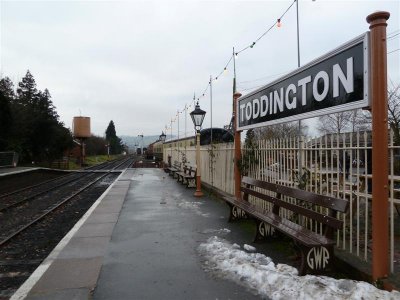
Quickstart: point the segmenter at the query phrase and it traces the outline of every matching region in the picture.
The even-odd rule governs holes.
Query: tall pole
[[[234,47],[233,48],[233,60],[234,70],[233,85],[233,94],[237,93],[236,92],[236,55]]]
[[[173,121],[171,117],[171,133],[170,137],[171,141],[170,143],[171,151],[171,162],[170,166],[172,166],[172,129],[173,131],[172,126]]]
[[[372,197],[372,276],[374,280],[388,276],[389,268],[389,262],[388,258],[389,250],[389,239],[388,222],[389,218],[388,211],[388,120],[387,77],[387,56],[386,33],[387,21],[390,16],[389,12],[382,11],[378,11],[367,16],[366,20],[370,25],[370,54],[371,58],[370,63],[370,85],[371,95],[368,95],[372,101]]]
[[[184,136],[186,140],[187,135],[187,110],[188,108],[186,103],[185,106],[185,131]],[[185,144],[185,160],[187,160],[187,147],[186,142],[185,140],[184,146]]]
[[[236,55],[234,47],[233,48],[233,54],[232,52],[233,58],[233,64],[234,68],[233,77],[233,100],[232,117],[231,121],[232,125],[232,129],[234,135],[235,133],[235,108],[235,100],[234,95],[236,92]]]
[[[184,136],[186,139],[187,135],[187,110],[188,108],[186,103],[185,105],[185,131]]]
[[[194,196],[197,197],[202,197],[203,195],[202,191],[201,190],[201,174],[200,155],[200,130],[197,130],[196,133],[196,163],[197,167],[196,174],[196,190]]]
[[[143,134],[141,135],[139,135],[137,136],[142,138],[141,145],[141,153],[142,157],[144,153],[143,152]]]
[[[241,173],[238,165],[241,159],[241,131],[236,130],[237,119],[238,117],[238,113],[236,110],[238,100],[242,94],[240,93],[235,93],[233,96],[234,100],[234,104],[233,119],[235,131],[234,138],[234,181],[235,187],[234,185],[235,197],[239,200],[241,195],[240,189],[241,185]]]
[[[303,157],[303,151],[302,147],[303,145],[302,141],[301,120],[299,120],[298,123],[298,149],[299,153],[298,158],[298,172],[300,176],[302,175]],[[300,67],[300,48],[299,27],[299,8],[298,4],[299,0],[296,0],[296,10],[297,30],[297,65],[299,69]]]
[[[211,144],[212,146],[213,138],[213,134],[212,130],[213,126],[212,121],[213,121],[212,108],[212,77],[210,74],[210,121],[211,135],[210,133]]]
[[[165,164],[165,159],[166,157],[168,162],[168,155],[167,150],[165,146],[165,142],[164,140],[163,145],[163,159]],[[167,131],[168,127],[167,129],[167,125],[165,125],[165,133],[166,135],[165,139],[166,140],[168,132]]]
[[[213,143],[213,126],[212,122],[213,118],[212,109],[212,75],[210,75],[210,131],[210,149],[211,153],[210,158],[211,165],[210,169],[211,177],[211,184],[213,187],[214,162]]]
[[[177,131],[178,141],[177,145],[178,143],[178,161],[180,161],[180,149],[179,136],[180,138],[179,132],[180,128],[179,113],[180,113],[178,109],[177,113],[178,123],[177,129],[178,127]]]
[[[298,67],[300,67],[300,49],[299,32],[299,11],[298,4],[299,0],[296,0],[296,7],[297,23],[297,45]]]
[[[142,149],[142,157],[144,154],[143,150],[144,146],[144,138],[143,134],[141,135],[142,141],[141,145]]]

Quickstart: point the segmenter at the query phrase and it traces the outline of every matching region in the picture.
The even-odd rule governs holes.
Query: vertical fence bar
[[[357,153],[356,151],[357,167],[357,195],[356,202],[357,200],[356,206],[357,204],[356,227],[356,253],[358,257],[360,253],[360,242],[359,244],[360,236],[360,186],[361,177],[360,172],[360,161],[361,163],[360,154],[360,134],[361,133],[357,132],[356,139],[356,145]],[[366,201],[368,201],[367,198]]]
[[[393,132],[394,131],[390,130],[390,148],[389,146],[390,152],[390,205],[390,257],[390,271],[393,272],[394,270],[394,201],[394,157]]]
[[[368,175],[373,175],[367,173],[371,171],[368,167],[371,162],[369,161],[373,158],[368,156],[368,137],[366,131],[364,134],[364,148],[366,160],[365,167],[366,165],[366,177],[365,175],[366,190],[364,194],[365,200],[365,221],[364,219],[365,224],[364,243],[364,259],[367,260],[368,258],[368,248],[369,228],[369,219],[368,217],[369,213],[369,209],[368,192],[370,187],[369,186],[370,184],[368,179]]]

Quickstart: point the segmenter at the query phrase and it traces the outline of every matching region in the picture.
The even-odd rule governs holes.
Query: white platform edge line
[[[68,170],[56,169],[40,167],[30,167],[25,169],[16,171],[1,173],[0,172],[0,177],[5,177],[9,175],[13,175],[18,174],[30,172],[40,170],[45,170],[56,171],[62,173],[75,173],[79,171],[73,170]]]
[[[21,300],[25,298],[33,287],[39,280],[50,266],[55,260],[63,249],[88,218],[103,199],[126,171],[125,169],[117,178],[103,193],[89,209],[82,217],[57,245],[44,261],[43,261],[31,275],[20,287],[12,296],[9,300]]]

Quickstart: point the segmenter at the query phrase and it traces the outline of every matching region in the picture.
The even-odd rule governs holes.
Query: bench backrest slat
[[[194,166],[188,165],[189,169],[188,168],[189,172],[189,175],[192,175],[192,172],[195,177],[196,175],[197,168]]]
[[[329,196],[321,195],[306,191],[295,188],[288,187],[279,185],[272,183],[262,181],[244,176],[241,182],[246,185],[250,185],[275,192],[278,194],[280,194],[301,200],[309,202],[313,204],[341,212],[346,212],[350,203],[346,200],[333,197]]]
[[[242,187],[241,190],[246,194],[252,195],[258,198],[265,200],[274,204],[274,206],[285,208],[302,215],[313,219],[321,223],[333,228],[337,229],[342,228],[343,222],[333,217],[319,213],[310,209],[282,200],[253,190],[251,189]]]

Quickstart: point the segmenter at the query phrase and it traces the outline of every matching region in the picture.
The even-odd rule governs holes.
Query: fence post
[[[371,92],[369,96],[372,101],[372,197],[372,276],[374,280],[388,276],[389,266],[389,257],[388,196],[388,111],[387,88],[387,69],[386,22],[389,18],[390,14],[388,12],[380,11],[368,15],[366,19],[370,26],[370,51],[371,49],[370,88]]]
[[[243,95],[240,93],[236,93],[233,95],[234,103],[233,107],[234,121],[234,129],[235,127],[234,136],[234,146],[235,150],[234,155],[234,178],[235,186],[234,184],[235,190],[234,188],[236,198],[240,198],[241,194],[240,190],[241,184],[241,173],[239,169],[238,162],[240,161],[241,157],[241,131],[237,131],[237,117],[238,119],[237,105],[238,99]]]

